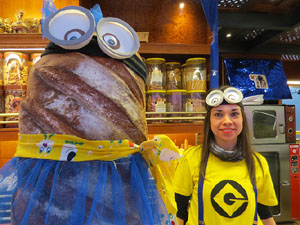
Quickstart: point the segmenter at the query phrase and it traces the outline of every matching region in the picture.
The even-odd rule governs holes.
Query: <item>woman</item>
[[[251,149],[248,132],[248,126],[242,104],[242,93],[236,88],[226,86],[219,89],[215,89],[209,92],[206,98],[207,108],[207,115],[204,122],[204,137],[202,146],[196,146],[191,148],[186,151],[177,168],[174,182],[175,194],[178,209],[177,216],[178,224],[181,225],[185,223],[189,225],[203,224],[208,225],[223,224],[221,225],[231,224],[242,225],[255,224],[274,225],[275,223],[272,214],[268,206],[278,205],[267,162],[265,158]]]

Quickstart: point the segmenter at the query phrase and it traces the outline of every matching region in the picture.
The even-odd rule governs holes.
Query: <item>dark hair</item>
[[[250,178],[253,184],[256,184],[255,179],[255,162],[254,157],[257,159],[261,167],[262,167],[260,160],[254,152],[251,146],[249,135],[249,130],[247,121],[246,117],[242,103],[236,103],[241,107],[241,111],[243,120],[242,126],[243,126],[241,133],[238,136],[238,145],[242,148],[240,148],[243,152],[243,154],[249,173]],[[211,142],[214,141],[214,135],[211,129],[210,116],[212,107],[207,106],[207,113],[204,122],[204,127],[203,131],[204,135],[202,147],[202,151],[200,165],[200,178],[205,178],[205,172],[209,155]],[[224,86],[217,88],[222,91],[223,91],[230,86]],[[229,104],[224,101],[222,104]],[[206,94],[208,94],[213,90],[217,89],[213,89]]]

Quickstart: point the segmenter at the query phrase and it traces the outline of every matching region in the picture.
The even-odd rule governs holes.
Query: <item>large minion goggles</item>
[[[209,106],[214,107],[218,106],[223,103],[224,99],[228,104],[237,104],[241,102],[243,98],[243,94],[242,93],[239,89],[233,87],[229,87],[224,90],[225,91],[218,90],[214,90],[209,93],[206,98],[206,104]]]
[[[48,39],[57,45],[65,49],[72,50],[83,48],[85,46],[91,41],[95,30],[96,30],[98,44],[102,51],[109,56],[116,59],[122,59],[129,58],[135,54],[136,54],[140,46],[137,34],[131,26],[122,20],[116,18],[108,17],[100,19],[96,25],[93,14],[88,10],[79,6],[68,6],[57,11],[45,19],[43,28],[43,32]]]

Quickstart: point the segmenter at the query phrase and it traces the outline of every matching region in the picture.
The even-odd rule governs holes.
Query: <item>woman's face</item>
[[[230,150],[226,147],[230,146],[235,147],[237,140],[238,135],[241,133],[243,127],[242,122],[243,124],[243,120],[240,106],[239,106],[235,104],[227,104],[223,105],[220,105],[211,109],[210,119],[211,125],[211,129],[215,137],[215,141],[217,145],[225,149]]]

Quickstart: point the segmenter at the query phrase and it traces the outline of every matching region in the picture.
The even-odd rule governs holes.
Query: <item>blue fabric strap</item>
[[[255,206],[256,204],[255,208],[255,212],[253,225],[257,225],[258,224],[257,211],[257,190],[256,185],[253,184],[253,187],[255,195]]]
[[[218,0],[201,0],[203,10],[207,20],[209,26],[211,31],[213,34],[213,40],[211,44],[211,57],[210,55],[211,60],[210,64],[211,64],[210,88],[210,89],[219,87],[219,57],[218,36]]]
[[[204,215],[203,198],[203,190],[204,180],[202,177],[199,179],[198,192],[198,223],[199,225],[203,225],[204,223]]]

